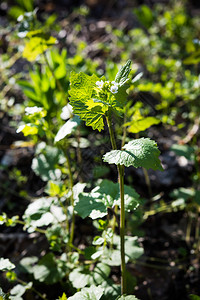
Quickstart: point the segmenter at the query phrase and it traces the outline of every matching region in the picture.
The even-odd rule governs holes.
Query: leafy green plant
[[[128,87],[128,85],[131,61],[130,60],[119,70],[113,82],[106,81],[104,77],[100,79],[96,75],[89,76],[83,73],[76,74],[72,72],[70,79],[70,103],[73,108],[73,112],[78,115],[81,119],[85,121],[87,126],[92,126],[93,129],[98,129],[100,132],[104,127],[104,122],[103,118],[105,118],[109,129],[111,143],[113,150],[104,155],[104,161],[116,164],[118,170],[120,193],[120,235],[121,267],[121,293],[125,295],[126,291],[125,256],[125,209],[124,186],[124,166],[130,167],[129,166],[150,168],[162,170],[158,157],[160,153],[155,142],[148,139],[141,139],[132,141],[124,145],[121,150],[117,150],[117,148],[111,119],[113,113],[118,114],[123,113],[123,106],[126,105],[127,97],[126,91]],[[95,207],[96,212],[97,207]]]

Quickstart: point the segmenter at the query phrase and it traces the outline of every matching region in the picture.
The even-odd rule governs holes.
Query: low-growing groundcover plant
[[[20,266],[25,273],[29,274],[32,280],[28,282],[22,281],[12,270],[16,266],[8,260],[1,258],[0,267],[2,271],[7,270],[7,278],[19,283],[12,288],[8,297],[12,299],[21,299],[26,291],[31,291],[41,298],[46,299],[45,295],[35,288],[34,282],[43,283],[50,285],[61,281],[65,292],[59,299],[79,300],[84,299],[92,300],[105,299],[120,299],[133,300],[137,298],[132,295],[126,295],[133,293],[129,285],[133,285],[134,279],[126,269],[126,262],[135,260],[143,253],[143,249],[137,244],[137,237],[126,236],[125,217],[127,213],[134,213],[141,201],[136,191],[131,187],[124,184],[124,173],[125,167],[142,167],[146,169],[163,170],[159,158],[160,151],[158,150],[156,142],[148,138],[133,139],[126,143],[126,129],[131,123],[123,124],[124,117],[128,108],[127,91],[131,83],[129,76],[131,63],[129,59],[126,64],[120,69],[113,81],[107,81],[105,77],[100,77],[93,75],[89,76],[82,72],[78,73],[71,72],[70,80],[69,99],[74,115],[58,132],[55,138],[55,147],[39,143],[38,148],[39,158],[34,160],[32,166],[48,183],[45,191],[50,196],[40,198],[31,203],[26,210],[22,222],[18,217],[8,218],[6,214],[0,216],[1,225],[14,226],[19,223],[24,225],[24,228],[31,232],[37,231],[45,234],[50,245],[50,251],[39,259],[35,257],[25,257],[20,262]],[[86,125],[91,127],[95,130],[102,131],[107,124],[112,150],[103,155],[103,162],[110,164],[116,164],[118,173],[118,183],[106,179],[97,181],[96,187],[89,191],[85,191],[86,184],[81,182],[74,185],[68,152],[71,145],[64,143],[67,138],[79,124],[80,120],[85,121]],[[101,234],[94,237],[92,244],[83,251],[74,246],[74,235],[75,213],[84,218],[88,217],[92,219],[94,225]],[[117,284],[109,277],[113,266],[121,266],[121,286]],[[121,146],[116,138],[115,128],[113,123],[115,119],[122,123],[122,131]],[[66,164],[69,184],[67,189],[60,173],[63,168],[58,168],[58,164]],[[30,114],[32,119],[36,118],[36,114],[42,114],[40,109],[34,107],[26,110]],[[2,298],[6,299],[7,295],[2,293]],[[120,220],[118,226],[118,211],[120,215]],[[115,234],[119,227],[119,235]],[[57,171],[51,169],[57,166]],[[80,117],[79,123],[75,118]],[[75,294],[69,298],[65,296]],[[46,116],[41,115],[41,120]]]

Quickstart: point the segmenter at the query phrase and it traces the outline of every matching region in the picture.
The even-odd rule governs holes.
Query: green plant
[[[120,208],[120,241],[121,263],[121,293],[125,295],[126,291],[125,256],[125,209],[124,186],[124,167],[130,167],[129,166],[149,168],[162,170],[158,157],[160,153],[155,142],[144,138],[132,141],[124,145],[125,140],[123,140],[121,151],[117,149],[112,123],[112,113],[121,114],[125,105],[127,100],[126,91],[128,87],[128,76],[130,72],[130,60],[119,70],[113,82],[106,81],[104,77],[100,80],[97,76],[93,75],[90,77],[83,73],[76,74],[72,72],[70,79],[70,103],[73,108],[73,112],[86,122],[86,125],[90,126],[94,129],[98,129],[100,131],[104,128],[103,117],[105,117],[109,130],[111,143],[113,150],[104,155],[104,161],[111,164],[113,163],[117,165],[120,191],[120,203],[118,204]]]

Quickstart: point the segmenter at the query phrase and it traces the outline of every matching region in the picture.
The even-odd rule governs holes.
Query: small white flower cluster
[[[110,88],[111,93],[116,94],[118,91],[118,84],[114,81],[112,81],[111,84],[112,84]],[[105,83],[110,84],[110,82],[108,81],[104,82],[102,79],[101,81],[97,81],[96,83],[97,87],[101,89],[103,88]]]
[[[118,84],[114,81],[110,82],[113,84],[110,89],[110,91],[114,94],[118,93]]]
[[[97,81],[96,84],[98,87],[99,88],[101,88],[102,89],[104,85],[104,81],[102,79],[101,81]]]
[[[35,107],[26,107],[25,110],[25,114],[28,115],[38,113],[42,111],[44,109],[41,107],[33,106]]]

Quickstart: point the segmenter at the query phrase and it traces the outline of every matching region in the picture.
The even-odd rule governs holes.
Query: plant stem
[[[67,153],[65,153],[66,158],[67,162],[68,169],[69,173],[69,177],[70,185],[71,195],[70,199],[71,198],[72,214],[72,220],[71,224],[70,233],[69,245],[73,244],[74,233],[75,225],[75,220],[74,203],[73,186],[73,178],[71,168],[69,157]]]
[[[110,137],[112,148],[114,150],[118,149],[117,148],[115,139],[113,130],[111,120],[110,110],[107,117],[106,115],[106,119],[109,131]]]
[[[122,149],[124,145],[125,145],[127,133],[127,128],[125,125],[123,128],[123,133],[121,147]],[[127,106],[125,107],[124,118],[124,125],[127,121]]]
[[[120,217],[120,240],[121,258],[121,293],[122,295],[126,293],[126,283],[125,264],[125,212],[124,193],[124,166],[122,166],[118,165],[119,180],[120,188],[120,198],[121,202]]]
[[[124,239],[125,233],[125,213],[124,194],[124,166],[117,165],[118,174],[120,189],[120,198],[121,202],[120,217],[120,241],[121,261],[121,293],[122,295],[127,292],[126,291],[126,286],[125,267],[125,237]],[[111,142],[113,150],[116,150],[117,148],[113,130],[111,122],[111,118],[110,111],[106,117],[106,119],[109,131],[110,137]]]

